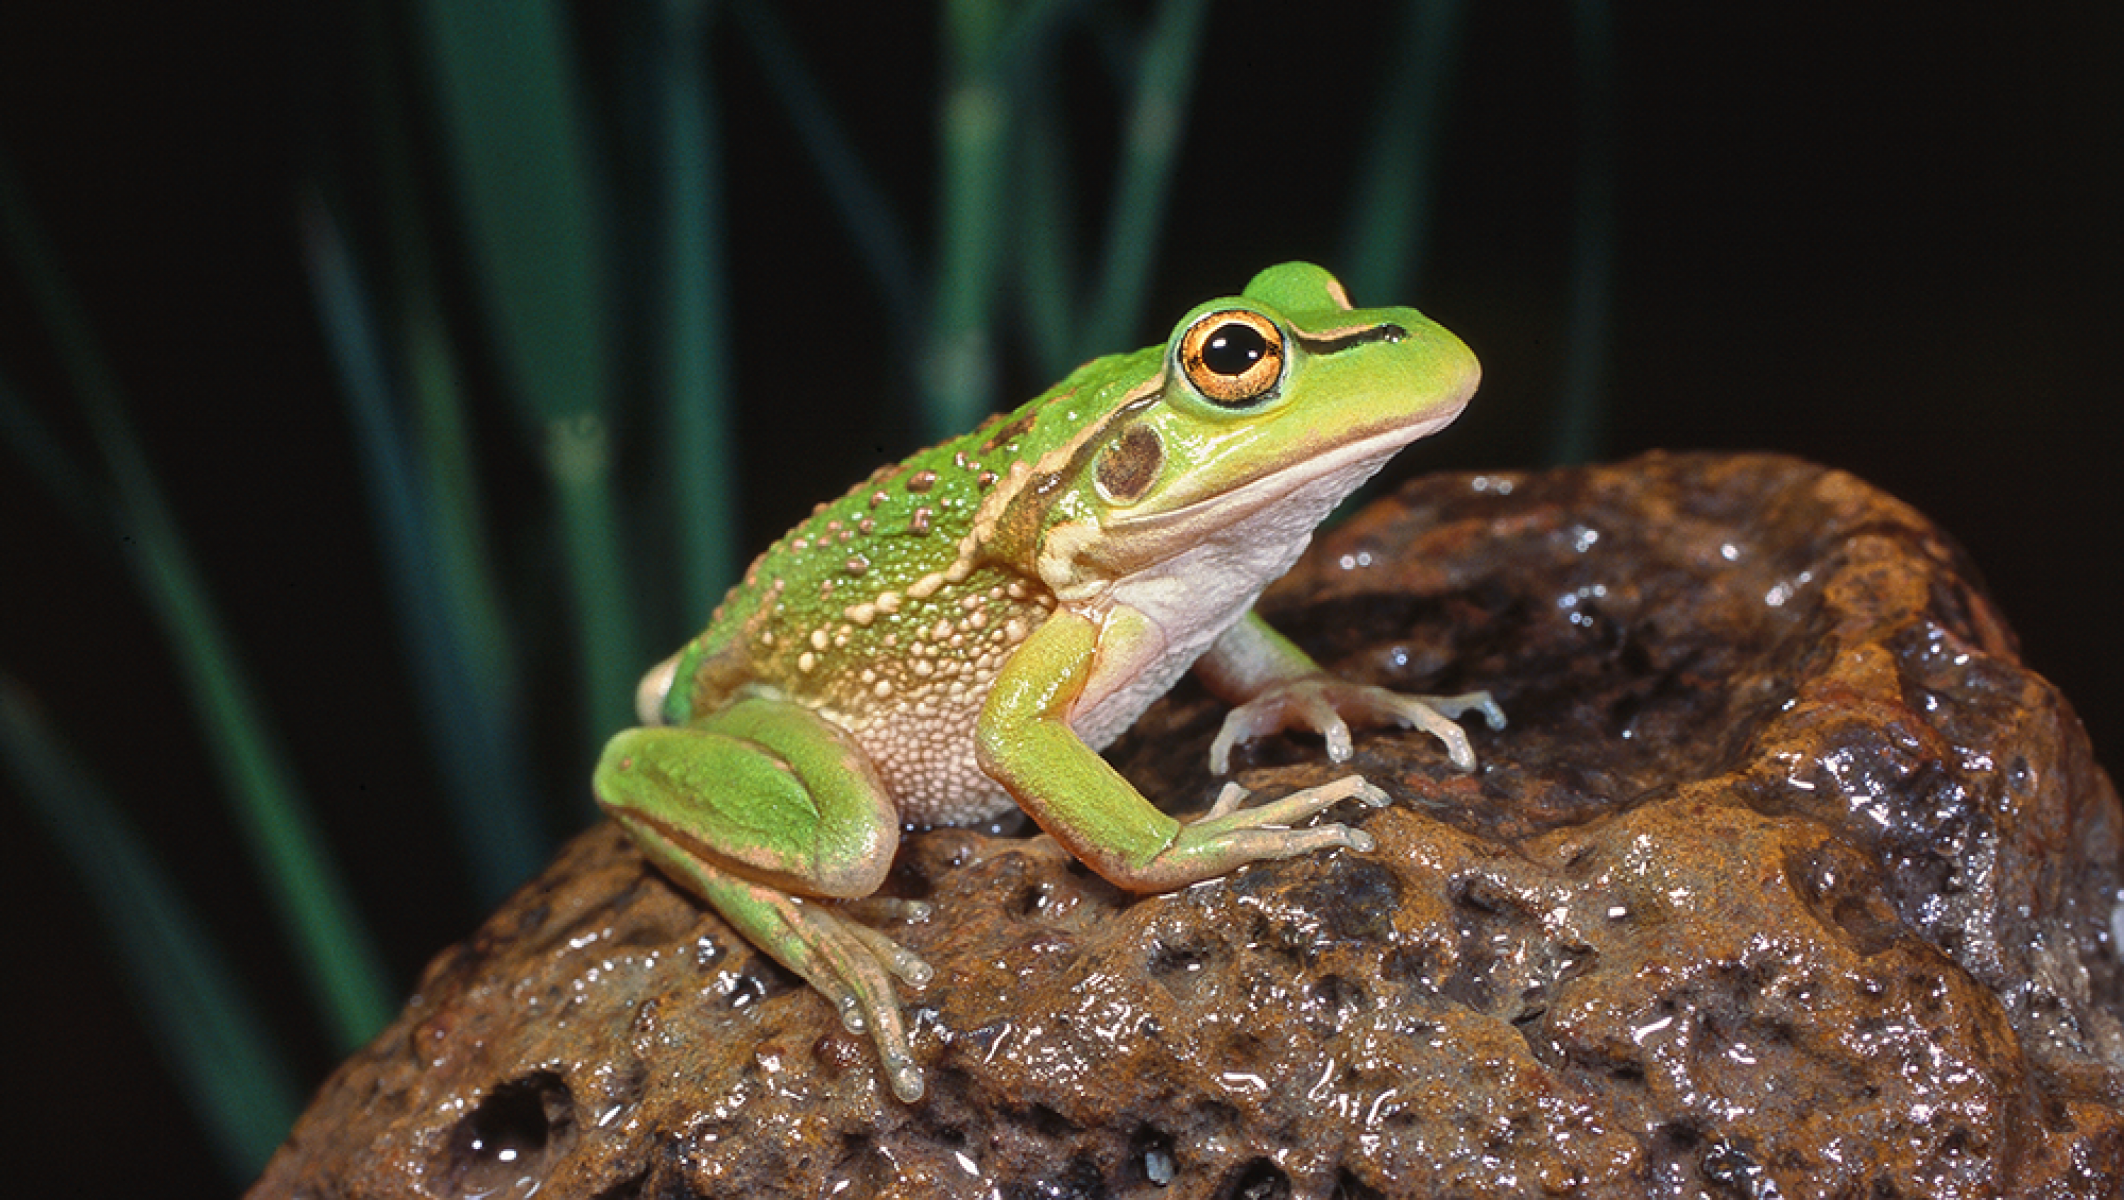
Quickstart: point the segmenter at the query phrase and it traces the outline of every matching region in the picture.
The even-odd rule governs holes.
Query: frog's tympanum
[[[1337,680],[1250,611],[1257,594],[1292,565],[1328,512],[1402,447],[1451,423],[1477,386],[1480,367],[1463,342],[1410,308],[1354,309],[1338,281],[1317,266],[1290,263],[1262,271],[1239,296],[1205,303],[1183,317],[1167,344],[1092,361],[1025,406],[876,474],[784,536],[754,563],[699,636],[644,677],[637,700],[643,724],[612,739],[594,777],[597,797],[656,863],[833,1003],[847,1029],[872,1036],[893,1093],[910,1102],[923,1092],[892,978],[920,989],[933,974],[922,960],[836,905],[881,887],[904,825],[977,824],[1018,805],[1068,851],[1120,888],[1171,891],[1253,862],[1338,847],[1370,851],[1372,838],[1343,824],[1303,822],[1344,799],[1382,806],[1388,797],[1357,775],[1248,808],[1230,784],[1204,816],[1181,822],[1156,808],[1097,753],[1191,667],[1233,709],[1209,753],[1220,774],[1235,743],[1295,725],[1323,734],[1332,761],[1351,756],[1349,722],[1413,724],[1435,735],[1461,770],[1475,767],[1467,736],[1450,718],[1478,709],[1497,727],[1503,717],[1486,694],[1419,698]]]

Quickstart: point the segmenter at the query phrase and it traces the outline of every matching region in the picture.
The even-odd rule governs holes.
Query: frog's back
[[[719,607],[707,631],[687,649],[679,666],[681,677],[700,676],[665,705],[665,720],[720,708],[744,683],[762,684],[808,702],[826,697],[841,675],[899,657],[917,632],[916,611],[932,617],[921,629],[935,629],[937,602],[945,602],[991,626],[1006,624],[1014,608],[1045,610],[1053,602],[1026,560],[1031,546],[996,546],[1002,502],[1043,455],[1067,443],[1085,425],[1085,415],[1113,404],[1115,388],[1095,383],[1156,371],[1157,348],[1087,362],[1065,380],[1011,413],[994,415],[976,429],[878,470],[836,500],[826,502],[761,554]]]
[[[997,492],[1022,482],[1032,462],[1063,435],[1076,414],[1058,412],[1050,430],[1039,419],[1053,401],[1068,398],[1078,378],[1102,364],[1090,364],[1048,393],[963,435],[877,471],[838,499],[825,503],[760,555],[720,607],[708,628],[676,660],[678,686],[663,708],[664,720],[675,721],[714,711],[745,695],[770,695],[803,704],[857,735],[910,822],[948,824],[981,820],[1009,808],[1010,800],[973,762],[973,727],[994,676],[1010,653],[1054,609],[1054,597],[1028,565],[996,552],[994,523],[1003,506]]]

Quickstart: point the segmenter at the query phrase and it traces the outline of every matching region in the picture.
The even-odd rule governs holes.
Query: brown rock
[[[1379,847],[1264,865],[1168,897],[1126,898],[1042,842],[947,829],[909,839],[892,890],[935,903],[927,924],[883,924],[937,967],[938,980],[910,1003],[930,1096],[907,1107],[884,1091],[867,1041],[841,1031],[827,1006],[649,869],[608,823],[581,837],[469,941],[438,956],[400,1020],[334,1075],[251,1194],[277,1196],[1464,1196],[2101,1197],[2124,1191],[2124,995],[2112,925],[2120,894],[2118,800],[2064,698],[2018,662],[2011,636],[1953,545],[1909,508],[1843,474],[1773,457],[1653,456],[1613,467],[1423,479],[1329,535],[1269,601],[1273,617],[1334,670],[1410,690],[1494,689],[1514,724],[1474,734],[1483,770],[1459,776],[1423,734],[1364,732],[1354,765],[1398,797],[1392,809],[1357,815]],[[1112,756],[1149,794],[1198,809],[1214,794],[1203,754],[1222,710],[1189,685],[1152,711]],[[1314,738],[1283,737],[1252,748],[1240,776],[1267,794],[1336,777]]]

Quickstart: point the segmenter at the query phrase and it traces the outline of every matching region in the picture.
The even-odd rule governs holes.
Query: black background
[[[2074,700],[2107,762],[2124,746],[2119,657],[2119,319],[2124,319],[2123,42],[2117,4],[1738,5],[1622,4],[1615,11],[1616,245],[1604,388],[1610,407],[1603,458],[1654,447],[1779,449],[1848,469],[1913,503],[1965,543],[2022,639],[2026,658]],[[477,921],[446,836],[388,609],[345,419],[304,288],[294,214],[300,184],[359,171],[361,68],[353,16],[335,6],[13,4],[0,11],[0,130],[125,388],[150,453],[403,988],[425,959]],[[1546,449],[1565,346],[1579,124],[1569,8],[1549,4],[1471,6],[1449,99],[1426,273],[1414,302],[1476,347],[1485,387],[1458,426],[1407,454],[1402,470],[1537,465]],[[242,864],[166,653],[109,547],[88,544],[12,462],[0,461],[0,668],[22,679],[127,803],[236,958],[309,1082],[331,1066]],[[913,448],[874,295],[750,58],[718,29],[726,130],[748,554],[844,483]],[[1212,12],[1142,344],[1198,299],[1238,288],[1259,265],[1297,256],[1332,264],[1390,32],[1385,6],[1224,4]],[[8,917],[10,1127],[21,1187],[46,1174],[81,1193],[220,1191],[211,1161],[135,1020],[79,887],[11,793],[0,811],[0,898]],[[830,5],[792,23],[854,142],[911,229],[930,222],[937,49],[927,8]],[[492,520],[513,554],[533,560],[544,515],[531,448],[493,402],[489,363],[482,416]],[[0,276],[0,364],[77,449],[87,444],[23,288]],[[520,618],[542,724],[561,732],[541,769],[588,779],[571,734],[566,660],[547,615]],[[1087,65],[1079,161],[1100,162],[1113,143],[1111,92]],[[580,806],[554,816],[556,830],[588,822]],[[1048,382],[1017,373],[1013,396]]]

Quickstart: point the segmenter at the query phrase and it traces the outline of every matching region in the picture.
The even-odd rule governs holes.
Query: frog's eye
[[[1222,407],[1244,407],[1272,393],[1281,378],[1284,360],[1284,338],[1276,323],[1257,313],[1240,308],[1206,314],[1183,333],[1178,346],[1178,362],[1189,383],[1205,398]]]

